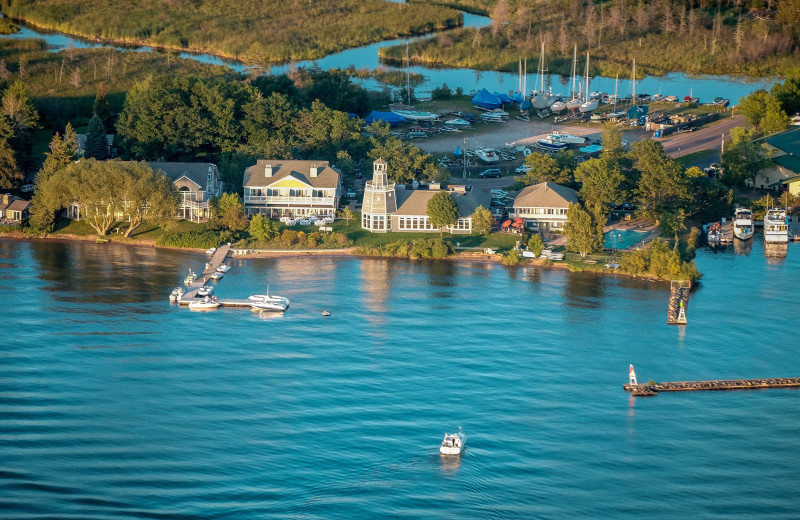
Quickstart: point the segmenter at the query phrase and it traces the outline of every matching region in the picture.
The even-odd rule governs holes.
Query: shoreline
[[[474,253],[459,253],[440,259],[428,258],[416,259],[357,254],[353,253],[355,247],[341,249],[257,250],[243,254],[229,254],[228,258],[244,260],[248,259],[271,258],[336,257],[373,258],[388,258],[413,262],[420,261],[442,261],[460,263],[474,263],[486,265],[497,265],[511,268],[530,267],[588,273],[593,275],[606,276],[666,283],[670,281],[641,275],[631,275],[615,271],[603,271],[591,269],[571,271],[568,262],[553,262],[549,265],[544,265],[542,259],[525,259],[518,264],[506,266],[502,263],[502,255],[494,254]],[[87,242],[94,243],[98,236],[65,235],[37,237],[29,236],[18,232],[0,234],[0,240],[7,239],[18,241],[24,241]],[[116,240],[109,238],[109,242],[96,245],[103,246],[114,244],[131,247],[146,247],[163,250],[191,252],[201,254],[205,253],[204,249],[157,246],[153,241]],[[237,249],[232,246],[232,250]]]

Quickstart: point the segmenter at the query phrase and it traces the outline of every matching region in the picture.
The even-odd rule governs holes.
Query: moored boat
[[[459,432],[451,434],[446,433],[440,447],[440,453],[443,455],[460,455],[465,447],[466,441],[466,436],[459,425]]]
[[[714,222],[708,226],[707,233],[707,240],[709,244],[718,244],[721,240],[722,236],[721,225],[719,222]]]
[[[224,273],[219,271],[217,271],[212,274],[211,274],[210,278],[214,280],[219,280],[223,278],[224,277]]]
[[[196,277],[195,273],[194,273],[190,268],[189,273],[185,279],[184,280],[184,284],[186,285],[190,285],[195,282],[194,281]]]
[[[189,309],[198,310],[202,310],[215,309],[220,306],[220,303],[209,297],[205,297],[204,299],[190,302],[188,306]]]
[[[231,270],[232,267],[228,264],[223,264],[219,266],[218,266],[216,270],[218,272],[222,273],[226,273]]]
[[[184,291],[182,287],[177,287],[170,293],[169,300],[171,302],[177,302],[181,300],[182,296],[184,293]]]
[[[754,224],[752,218],[752,211],[747,208],[740,207],[735,210],[733,225],[733,230],[735,237],[741,240],[747,240],[753,237],[754,231]]]
[[[788,226],[786,216],[786,210],[783,208],[772,208],[767,210],[764,220],[764,241],[767,243],[788,243]]]
[[[267,295],[252,295],[248,298],[251,302],[251,308],[261,311],[284,312],[290,305],[290,300],[285,297],[266,294]]]
[[[197,295],[200,296],[208,296],[212,295],[214,291],[214,287],[209,285],[210,286],[204,286],[200,287],[197,291]]]

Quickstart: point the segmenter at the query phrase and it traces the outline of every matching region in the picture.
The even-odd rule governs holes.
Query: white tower
[[[629,366],[629,384],[634,385],[638,385],[637,378],[634,368],[634,367],[631,363]]]
[[[365,183],[364,198],[362,205],[362,228],[375,232],[386,232],[391,231],[391,215],[398,210],[395,191],[395,184],[388,181],[387,164],[383,159],[377,159],[373,164],[373,179]]]

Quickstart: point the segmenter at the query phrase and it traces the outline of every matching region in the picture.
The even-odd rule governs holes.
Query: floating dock
[[[635,396],[651,396],[663,392],[717,390],[736,390],[759,389],[790,388],[800,388],[800,378],[771,378],[767,379],[745,379],[723,380],[691,381],[665,382],[649,384],[639,384],[629,383],[623,385],[624,390],[630,392]]]
[[[687,323],[686,313],[691,285],[691,281],[672,281],[671,286],[670,297],[668,305],[668,313],[667,320],[668,324],[675,324],[682,325]]]

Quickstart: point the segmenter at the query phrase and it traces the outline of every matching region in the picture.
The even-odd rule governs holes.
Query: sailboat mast
[[[577,64],[577,43],[574,46],[574,52],[572,72],[572,91],[571,96],[573,100],[576,96],[576,91],[575,86],[576,82]]]
[[[635,58],[633,59],[632,76],[631,80],[632,86],[632,102],[635,107],[637,104],[636,92],[635,87]]]
[[[585,96],[585,102],[589,102],[589,51],[587,51],[586,67],[585,76],[586,89]]]
[[[617,100],[618,96],[618,83],[619,73],[616,74],[615,85],[614,104],[614,111],[616,111]]]

